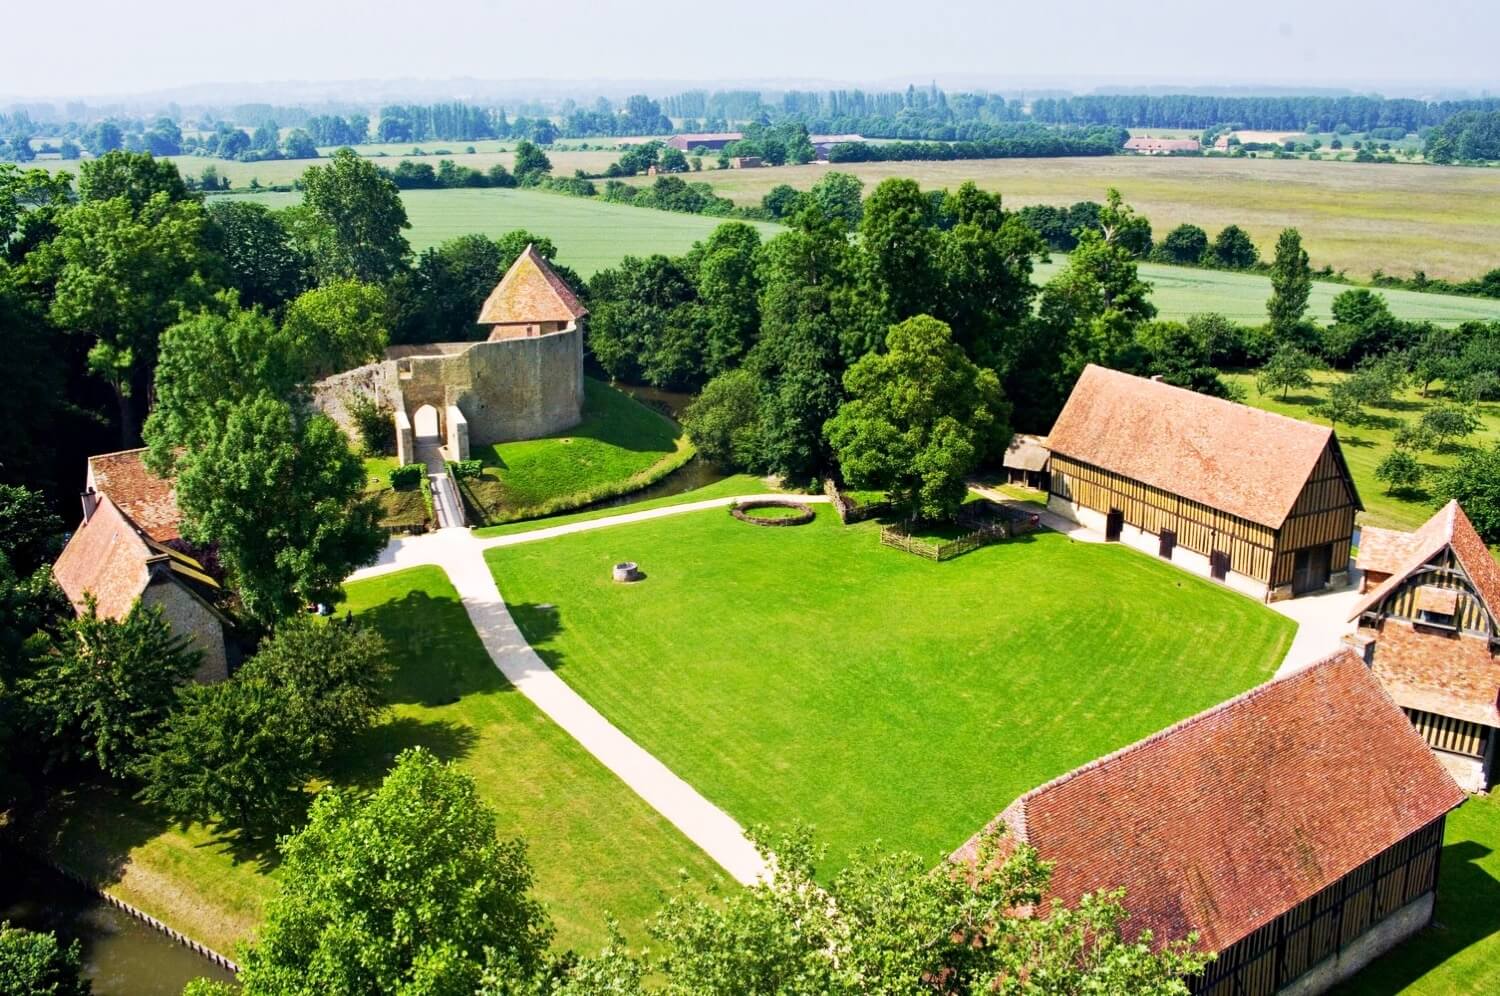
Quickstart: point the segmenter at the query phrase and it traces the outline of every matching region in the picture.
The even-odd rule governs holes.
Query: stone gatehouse
[[[448,459],[468,459],[470,444],[483,445],[542,436],[572,427],[581,420],[584,401],[583,344],[586,310],[573,292],[531,245],[513,263],[484,304],[477,323],[491,328],[488,340],[390,346],[381,360],[327,378],[315,385],[315,404],[353,435],[353,425],[347,405],[355,395],[371,396],[394,413],[399,460],[404,463],[415,461],[417,439],[441,441]]]

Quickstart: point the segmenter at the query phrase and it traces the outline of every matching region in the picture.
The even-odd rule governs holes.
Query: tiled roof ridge
[[[1109,765],[1122,757],[1247,703],[1270,691],[1310,676],[1316,672],[1347,659],[1353,659],[1360,667],[1364,666],[1350,648],[1341,648],[1288,675],[1272,678],[1239,694],[1155,732],[1141,739],[1092,760],[1033,788],[1015,799],[1003,812],[1008,812],[1019,807],[1024,825],[1024,808],[1031,800],[1079,777]],[[1389,698],[1382,687],[1382,694]]]
[[[1335,430],[1331,427],[1295,418],[1291,416],[1224,398],[1209,395],[1153,378],[1141,376],[1091,363],[1085,367],[1085,373],[1091,368],[1115,377],[1144,385],[1146,390],[1157,389],[1164,393],[1173,392],[1193,398],[1195,402],[1224,411],[1235,411],[1252,413],[1249,417],[1261,419],[1269,423],[1280,422],[1296,427],[1296,431],[1322,435],[1326,439],[1335,435]]]
[[[1491,578],[1476,578],[1476,565],[1469,563],[1468,543],[1460,544],[1456,542],[1460,516],[1466,529],[1477,538],[1477,534],[1457,499],[1451,499],[1425,523],[1412,533],[1415,542],[1427,541],[1422,545],[1414,547],[1406,562],[1356,603],[1348,618],[1354,620],[1382,601],[1396,588],[1446,547],[1451,547],[1455,555],[1487,610],[1496,615],[1500,615],[1500,605],[1491,604],[1493,594],[1487,590],[1486,580],[1494,584],[1494,575],[1498,574],[1492,556],[1488,568],[1483,568]],[[1488,548],[1484,547],[1485,556],[1489,557]]]

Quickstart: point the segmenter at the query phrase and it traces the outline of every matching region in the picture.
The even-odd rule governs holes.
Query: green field
[[[722,219],[638,208],[534,190],[479,189],[405,191],[402,196],[412,226],[406,236],[418,251],[459,235],[480,232],[494,237],[519,228],[553,239],[558,248],[558,260],[588,277],[600,269],[616,265],[624,255],[682,254],[722,223]],[[278,208],[301,202],[299,193],[264,193],[244,196]],[[766,238],[780,229],[778,225],[754,223]]]
[[[515,619],[549,665],[627,734],[746,825],[811,822],[830,846],[835,868],[857,845],[877,841],[935,858],[956,846],[1023,791],[1268,678],[1288,645],[1293,624],[1254,602],[1129,551],[1040,534],[938,564],[879,545],[875,522],[844,529],[826,506],[813,524],[787,529],[757,528],[716,509],[491,550],[487,557]],[[606,566],[622,560],[638,561],[647,579],[631,587],[612,584]]]
[[[1427,520],[1437,509],[1424,490],[1410,496],[1386,494],[1385,486],[1373,477],[1376,466],[1394,449],[1393,435],[1400,422],[1418,419],[1422,411],[1443,399],[1422,397],[1415,389],[1403,391],[1389,408],[1368,408],[1366,423],[1358,426],[1340,426],[1336,429],[1342,449],[1366,510],[1358,519],[1363,524],[1412,530]],[[1268,396],[1256,390],[1254,374],[1231,374],[1227,377],[1245,387],[1249,404],[1306,421],[1324,424],[1328,421],[1311,414],[1311,409],[1326,398],[1327,386],[1344,375],[1333,372],[1316,373],[1314,388],[1291,392],[1286,402],[1275,392]],[[1483,424],[1479,432],[1463,443],[1470,446],[1488,446],[1500,439],[1500,403],[1481,403],[1475,407]],[[1428,472],[1454,464],[1461,451],[1440,453],[1424,452],[1419,459]]]
[[[419,568],[349,585],[347,607],[377,627],[390,643],[398,669],[388,719],[352,748],[336,769],[338,783],[374,787],[398,751],[418,744],[459,762],[498,814],[500,834],[525,838],[536,874],[536,888],[558,925],[558,945],[592,949],[605,941],[605,913],[615,914],[634,942],[643,941],[642,923],[656,910],[660,891],[673,887],[681,870],[702,883],[721,873],[716,865],[505,681],[490,661],[446,577],[436,568]],[[234,862],[224,844],[200,827],[174,829],[119,795],[104,792],[58,801],[39,833],[62,863],[109,887],[115,894],[225,953],[254,930],[276,875],[254,861]]]
[[[1359,976],[1336,992],[1341,996],[1471,996],[1500,992],[1500,799],[1493,794],[1473,797],[1448,817],[1434,925],[1366,968]]]
[[[483,460],[485,469],[481,477],[461,481],[461,489],[475,523],[501,523],[570,509],[644,488],[687,462],[695,453],[684,432],[675,423],[625,394],[591,378],[585,381],[586,396],[583,421],[573,428],[542,438],[474,447],[470,457]]]
[[[773,186],[783,183],[805,190],[832,167],[861,177],[868,190],[887,176],[915,177],[924,187],[955,188],[967,179],[1004,195],[1008,208],[1038,203],[1065,205],[1082,200],[1102,201],[1109,186],[1118,187],[1128,202],[1151,221],[1159,238],[1178,223],[1191,222],[1213,233],[1231,222],[1247,230],[1265,255],[1270,253],[1281,228],[1298,227],[1316,268],[1326,264],[1361,279],[1375,269],[1404,276],[1420,268],[1430,276],[1467,279],[1500,265],[1500,169],[1241,158],[1113,156],[820,165],[729,171],[705,175],[719,193],[740,203],[756,203]]]

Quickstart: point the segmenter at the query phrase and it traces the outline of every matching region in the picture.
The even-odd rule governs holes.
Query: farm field
[[[1347,985],[1335,991],[1341,996],[1471,996],[1475,994],[1500,992],[1500,798],[1493,794],[1472,797],[1448,817],[1441,862],[1436,924],[1373,963]]]
[[[405,191],[402,195],[412,226],[407,235],[416,251],[474,231],[495,235],[520,227],[551,238],[558,246],[558,258],[585,277],[615,264],[626,254],[681,254],[712,231],[723,219],[645,209],[539,191],[503,189]],[[1141,263],[1141,275],[1154,284],[1153,298],[1163,318],[1181,319],[1203,311],[1217,311],[1242,322],[1263,322],[1270,281],[1261,275]],[[1475,319],[1500,319],[1500,300],[1382,289],[1394,313],[1403,318],[1431,320],[1449,324]],[[1331,300],[1348,286],[1315,282],[1309,308],[1311,316],[1328,322]],[[279,208],[300,202],[300,195],[285,191],[240,195]],[[1046,281],[1064,264],[1066,256],[1058,255],[1038,268],[1036,280]],[[781,229],[772,223],[752,222],[767,239]]]
[[[473,521],[480,523],[499,523],[573,508],[647,486],[692,458],[694,449],[679,425],[600,381],[586,379],[584,421],[569,430],[546,437],[473,448],[470,456],[485,462],[483,476],[459,482]]]
[[[552,239],[558,248],[558,260],[586,276],[616,264],[626,255],[681,254],[713,231],[723,219],[645,209],[540,191],[491,188],[464,190],[412,190],[401,194],[412,226],[406,235],[417,252],[456,236],[477,232],[497,236],[520,227]],[[300,202],[300,193],[269,192],[243,196],[279,209]],[[781,226],[756,221],[764,237],[774,234]]]
[[[1186,221],[1214,232],[1232,222],[1246,229],[1266,255],[1282,227],[1298,227],[1315,268],[1326,264],[1361,279],[1377,268],[1401,276],[1422,268],[1429,276],[1467,279],[1500,265],[1500,170],[1492,169],[1237,158],[1113,156],[1093,157],[816,165],[705,174],[718,193],[742,204],[755,203],[773,186],[784,183],[806,190],[831,167],[855,174],[870,187],[889,176],[913,177],[925,187],[955,187],[967,180],[1004,195],[1010,208],[1039,203],[1065,205],[1081,200],[1103,201],[1107,187],[1118,187],[1128,202],[1151,221],[1158,236]]]
[[[1416,420],[1426,408],[1443,401],[1439,398],[1422,398],[1414,388],[1402,392],[1390,408],[1366,408],[1367,424],[1356,426],[1339,425],[1336,429],[1345,458],[1366,509],[1358,520],[1363,524],[1412,530],[1430,518],[1436,508],[1424,490],[1410,497],[1386,494],[1385,486],[1374,477],[1375,467],[1394,449],[1394,432],[1401,421]],[[1328,421],[1311,414],[1311,409],[1326,398],[1328,386],[1344,375],[1333,372],[1314,373],[1315,385],[1309,389],[1292,391],[1285,402],[1276,391],[1264,396],[1256,388],[1254,374],[1243,373],[1225,375],[1246,388],[1246,403],[1305,421],[1328,425]],[[1473,446],[1488,446],[1500,439],[1500,403],[1478,403],[1477,408],[1482,428],[1464,443]],[[1428,472],[1456,463],[1459,454],[1424,452],[1418,457]]]
[[[756,528],[716,509],[491,550],[486,557],[519,626],[552,668],[622,730],[745,825],[811,823],[829,846],[834,869],[861,843],[912,850],[934,860],[962,842],[1021,792],[1268,678],[1288,646],[1293,624],[1260,605],[1129,551],[1075,542],[1047,532],[939,564],[879,545],[876,523],[844,528],[826,507],[813,524],[783,529]],[[613,584],[606,566],[622,560],[637,560],[647,579],[631,587]]]
[[[721,870],[504,680],[484,651],[451,585],[441,571],[429,566],[348,585],[348,609],[378,628],[390,643],[398,671],[387,721],[354,746],[337,770],[337,782],[373,788],[399,750],[418,744],[459,762],[499,816],[500,834],[526,838],[537,890],[556,922],[558,946],[593,950],[606,940],[605,913],[614,914],[635,944],[644,941],[642,924],[657,909],[659,891],[674,887],[680,870],[697,882],[708,882]],[[275,871],[252,860],[236,863],[227,847],[202,827],[172,828],[120,795],[101,793],[67,800],[43,824],[54,857],[125,899],[226,953],[252,932],[275,885]]]

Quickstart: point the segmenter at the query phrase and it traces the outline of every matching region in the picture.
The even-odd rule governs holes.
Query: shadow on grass
[[[507,607],[514,621],[527,642],[550,669],[559,671],[565,664],[565,655],[553,645],[553,640],[562,630],[560,607],[550,603],[522,603],[507,603]],[[642,581],[634,583],[644,583],[646,575],[642,572]]]
[[[410,748],[421,747],[445,761],[460,760],[471,754],[478,741],[478,733],[469,725],[449,720],[426,720],[409,716],[399,716],[368,730],[354,741],[330,767],[329,775],[336,784],[372,789],[379,785],[400,753]]]
[[[412,704],[433,708],[455,704],[466,695],[509,690],[483,648],[464,608],[457,599],[435,597],[423,591],[412,591],[359,612],[358,620],[373,627],[386,639],[396,671],[387,698],[392,704]]]
[[[1469,947],[1487,940],[1500,931],[1500,884],[1479,862],[1491,853],[1490,849],[1474,841],[1464,841],[1443,847],[1441,862],[1441,877],[1434,923],[1387,955],[1370,964],[1346,986],[1336,991],[1344,996],[1390,996],[1405,991],[1424,976]]]

